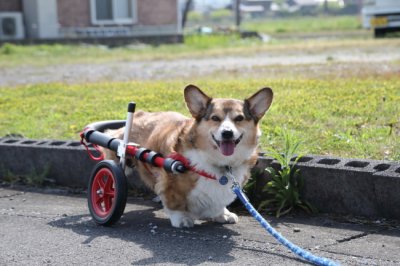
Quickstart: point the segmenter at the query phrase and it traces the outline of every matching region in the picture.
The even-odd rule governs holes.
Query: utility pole
[[[187,21],[187,17],[190,10],[192,4],[192,0],[186,0],[183,12],[182,23],[182,28],[183,30],[185,26]]]
[[[324,6],[323,4],[324,12],[324,13],[328,13],[328,8],[329,10],[328,4],[328,0],[324,0]]]
[[[233,0],[234,2],[234,9],[235,21],[235,25],[237,30],[240,31],[241,18],[240,9],[240,0]]]

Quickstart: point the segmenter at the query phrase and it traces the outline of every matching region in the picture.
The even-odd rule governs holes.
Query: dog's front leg
[[[189,216],[187,212],[176,210],[171,210],[167,208],[164,208],[165,211],[169,217],[172,226],[177,228],[188,227],[193,227],[194,225],[194,220]]]
[[[231,212],[226,208],[225,207],[222,214],[218,216],[213,218],[212,221],[214,221],[220,223],[226,223],[233,224],[238,222],[238,217],[235,213]]]

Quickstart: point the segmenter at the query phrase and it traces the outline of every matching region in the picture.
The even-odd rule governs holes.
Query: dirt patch
[[[320,78],[335,78],[367,76],[398,76],[400,72],[400,49],[394,45],[390,46],[362,47],[350,46],[323,50],[278,50],[249,55],[190,58],[171,60],[162,60],[119,62],[112,62],[97,64],[61,64],[54,66],[26,66],[14,68],[0,68],[0,86],[13,86],[27,84],[60,82],[71,83],[78,83],[108,81],[155,80],[190,79],[208,77],[218,78],[235,77],[291,78],[305,77]]]

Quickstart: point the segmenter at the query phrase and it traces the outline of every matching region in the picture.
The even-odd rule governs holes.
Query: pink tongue
[[[232,141],[222,141],[220,145],[220,149],[223,155],[228,156],[232,155],[234,153],[235,143]]]

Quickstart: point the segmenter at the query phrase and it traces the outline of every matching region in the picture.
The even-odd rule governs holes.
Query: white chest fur
[[[204,219],[217,217],[223,213],[226,206],[233,202],[236,196],[231,190],[232,180],[230,180],[226,185],[221,185],[218,180],[210,179],[200,176],[195,188],[188,194],[188,205],[190,214],[192,215],[194,219]],[[225,174],[225,168],[214,166],[216,162],[211,162],[209,157],[205,152],[190,150],[184,153],[184,154],[198,170],[203,170],[211,174],[215,175],[218,179]],[[242,184],[248,169],[248,165],[237,165],[232,168],[232,173],[240,184]]]

